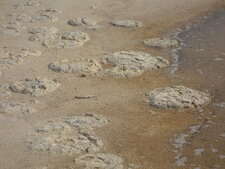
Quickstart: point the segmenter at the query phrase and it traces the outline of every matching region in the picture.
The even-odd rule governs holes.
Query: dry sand
[[[27,146],[26,141],[33,137],[33,133],[37,127],[48,121],[72,115],[78,115],[88,112],[93,112],[102,115],[111,122],[103,127],[95,130],[95,134],[103,141],[104,145],[101,149],[100,153],[110,154],[123,160],[124,169],[132,168],[149,169],[157,169],[180,168],[174,165],[174,156],[179,154],[180,148],[174,155],[172,143],[175,133],[189,132],[188,127],[197,122],[195,113],[191,110],[160,110],[150,107],[144,94],[156,88],[174,85],[184,85],[188,87],[210,92],[213,96],[215,91],[200,83],[196,77],[192,78],[193,74],[187,72],[180,76],[186,75],[190,80],[185,81],[181,78],[173,78],[162,70],[149,72],[135,78],[118,79],[102,76],[78,76],[71,74],[54,72],[47,67],[50,63],[61,60],[73,60],[78,58],[98,60],[100,64],[104,54],[115,51],[128,50],[148,52],[155,56],[162,56],[169,59],[167,51],[161,51],[146,47],[141,44],[141,40],[160,36],[172,29],[182,25],[199,16],[225,5],[224,0],[150,0],[128,1],[116,0],[112,1],[106,0],[89,0],[85,1],[73,0],[51,0],[41,1],[33,6],[27,6],[15,9],[15,3],[27,0],[0,0],[0,21],[1,25],[0,32],[0,48],[6,47],[13,50],[23,48],[41,51],[41,56],[29,57],[25,58],[21,64],[16,64],[5,69],[0,68],[0,84],[8,86],[13,83],[27,78],[48,77],[56,79],[61,85],[55,90],[37,98],[32,96],[13,92],[7,97],[0,92],[0,102],[18,102],[23,103],[32,102],[31,106],[35,109],[34,113],[22,114],[18,112],[0,114],[0,169],[45,169],[44,165],[49,169],[83,169],[76,166],[74,161],[80,154],[67,155],[59,153],[54,154],[32,150]],[[49,48],[36,41],[30,41],[28,31],[39,27],[56,27],[59,31],[57,37],[64,32],[81,31],[89,34],[90,40],[80,47],[68,49]],[[84,26],[73,27],[67,23],[70,19],[84,17],[91,18],[101,25],[101,29],[89,29]],[[143,27],[128,28],[111,26],[111,21],[129,19],[141,22]],[[29,16],[18,22],[22,25],[12,24],[5,34],[5,25],[16,20],[10,15],[14,13]],[[220,165],[222,169],[225,165],[221,160],[218,164],[206,163],[211,160],[210,156],[204,156],[206,160],[202,162],[194,159],[195,162],[207,169],[214,165]],[[50,8],[60,11],[56,15],[54,10],[49,10],[39,22],[30,22],[29,17],[35,17],[40,15],[40,11]],[[187,152],[186,158],[192,157],[191,152],[185,148],[183,155]],[[186,166],[180,166],[188,169],[196,167],[191,163]],[[217,132],[222,132],[224,126],[221,121],[221,126]],[[210,134],[206,132],[203,138],[211,138]],[[217,143],[218,149],[222,149],[223,143]],[[219,103],[224,97],[212,101]],[[218,157],[223,158],[223,152],[219,152]],[[113,168],[120,167],[121,161]],[[86,99],[76,99],[77,95]],[[193,133],[189,133],[187,137],[193,137]],[[197,139],[195,149],[200,144]],[[92,95],[97,96],[92,98],[86,97]],[[109,66],[102,65],[105,70]],[[182,156],[178,162],[182,164]],[[210,110],[210,104],[205,110]],[[38,86],[44,89],[46,86]]]

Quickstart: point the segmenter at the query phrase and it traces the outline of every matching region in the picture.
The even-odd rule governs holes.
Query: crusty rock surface
[[[11,91],[8,85],[0,85],[0,99],[5,98],[6,98],[11,95]]]
[[[26,103],[14,102],[8,102],[6,103],[0,103],[0,113],[19,113],[24,114],[31,113],[35,112],[35,110],[27,104]]]
[[[56,62],[50,63],[48,67],[52,70],[56,72],[72,73],[76,74],[80,76],[91,75],[95,75],[100,71],[102,70],[101,66],[96,60],[88,59],[77,59],[70,62],[68,60],[64,60],[59,62],[58,61]]]
[[[151,47],[163,48],[167,48],[177,46],[179,45],[179,41],[175,39],[167,38],[152,38],[144,40],[143,39],[142,43],[144,46]]]
[[[21,26],[23,25],[19,22],[15,21],[12,22],[10,22],[2,26],[1,32],[4,34],[18,35],[19,34],[24,30],[27,28],[25,26]]]
[[[106,124],[108,121],[102,116],[91,113],[86,113],[82,115],[76,115],[57,120],[49,121],[48,124],[44,125],[40,127],[36,130],[35,137],[27,142],[30,148],[42,151],[46,151],[50,153],[76,154],[83,152],[88,152],[93,153],[99,151],[103,145],[102,141],[99,137],[94,134],[93,130]]]
[[[139,21],[125,19],[123,20],[117,20],[110,23],[115,26],[129,28],[133,28],[142,27],[142,23]]]
[[[35,41],[35,40],[43,42],[45,40],[53,39],[57,38],[58,29],[54,27],[40,27],[32,29],[27,33],[29,33],[32,35],[28,38],[30,39],[28,40]]]
[[[37,0],[24,0],[26,1],[22,1],[15,4],[15,8],[18,9],[26,7],[37,6],[39,6],[41,3],[41,1]]]
[[[176,109],[190,108],[194,108],[205,105],[206,104],[210,102],[210,98],[209,94],[204,93],[199,91],[184,87],[185,86],[171,86],[173,87],[158,88],[153,90],[146,94],[149,98],[149,104],[154,107],[163,109],[178,108]]]
[[[25,94],[30,94],[33,96],[41,96],[46,94],[50,92],[52,92],[57,89],[60,85],[55,79],[51,78],[45,78],[40,77],[36,78],[28,78],[24,80],[15,82],[14,83],[10,85],[10,89],[14,92]]]
[[[24,58],[31,56],[37,56],[41,55],[41,52],[37,50],[25,49],[14,49],[4,48],[0,48],[0,69],[9,68],[17,64],[19,64],[23,62]]]
[[[40,28],[36,28],[29,31],[30,34],[32,34],[29,39],[29,40],[34,41],[36,40],[42,42],[42,45],[47,47],[50,48],[74,48],[83,46],[85,42],[89,41],[90,39],[87,33],[86,33],[79,31],[74,31],[61,33],[58,33],[58,29],[53,27],[38,27]]]
[[[37,22],[46,22],[44,21],[56,22],[58,19],[57,15],[61,13],[62,12],[55,9],[50,8],[48,9],[40,10],[36,13],[39,15],[33,17],[31,21],[32,22],[36,23]]]
[[[16,20],[17,21],[30,21],[31,19],[31,17],[25,14],[18,14],[14,13],[9,15],[8,16]]]
[[[103,26],[98,24],[96,20],[95,22],[95,20],[90,18],[83,17],[81,18],[70,19],[68,22],[69,25],[74,26],[83,26],[89,29],[95,30],[103,27]]]
[[[76,165],[85,169],[123,169],[123,161],[121,157],[115,155],[109,154],[99,153],[95,155],[91,154],[88,154],[82,155],[78,157],[74,160],[74,162]]]
[[[103,58],[104,62],[113,64],[113,68],[105,70],[105,73],[113,77],[120,78],[127,78],[132,77],[139,76],[146,71],[148,71],[158,69],[165,67],[169,64],[168,60],[165,59],[161,57],[155,57],[150,55],[149,53],[132,51],[117,51],[105,55]]]

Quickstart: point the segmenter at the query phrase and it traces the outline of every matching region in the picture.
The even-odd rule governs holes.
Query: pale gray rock
[[[50,63],[48,67],[52,70],[56,72],[71,73],[76,74],[80,76],[89,75],[94,75],[98,74],[98,72],[102,70],[101,66],[96,60],[88,59],[78,59],[71,61],[65,60],[58,62],[59,61],[51,63]]]
[[[28,145],[31,149],[34,149],[51,153],[76,154],[84,152],[94,153],[99,151],[103,145],[102,141],[99,137],[95,135],[93,130],[102,126],[108,123],[108,120],[103,117],[103,116],[92,113],[86,113],[82,115],[69,116],[61,119],[49,121],[47,124],[41,126],[36,130],[34,138],[27,141]]]
[[[57,32],[58,34],[58,29],[54,27],[39,27],[37,28],[31,29],[28,33],[32,34],[31,35],[29,38],[30,41],[35,41],[35,40],[43,42],[44,40],[48,40],[50,39],[52,40],[58,37]]]
[[[105,55],[103,58],[103,62],[105,63],[109,63],[113,64],[113,68],[109,69],[106,69],[105,73],[113,77],[120,78],[127,78],[132,77],[139,76],[146,71],[149,71],[162,68],[167,66],[169,64],[168,60],[158,56],[155,57],[150,55],[149,53],[132,51],[117,51]]]
[[[129,28],[133,28],[142,27],[142,23],[139,21],[132,20],[126,19],[122,20],[118,20],[111,22],[112,25],[120,27]]]
[[[11,91],[8,85],[0,85],[0,98],[6,98],[10,96],[11,95]]]
[[[185,86],[174,86],[170,87],[160,88],[155,89],[148,93],[147,94],[148,98],[149,96],[149,105],[157,108],[164,109],[169,109],[174,108],[178,109],[191,108],[195,108],[206,105],[207,104],[210,102],[210,95],[199,91],[184,87]]]
[[[25,14],[18,14],[14,13],[9,15],[8,16],[16,20],[17,21],[26,21],[26,22],[31,20],[31,17]]]
[[[15,82],[14,83],[10,85],[10,88],[13,92],[25,94],[30,94],[33,96],[41,96],[47,94],[47,93],[55,91],[60,85],[55,79],[51,78],[45,78],[39,77],[37,78],[28,78],[24,80]]]
[[[143,39],[142,43],[144,46],[151,47],[163,48],[167,48],[177,46],[179,45],[179,41],[175,39],[167,38],[152,38],[144,40]]]

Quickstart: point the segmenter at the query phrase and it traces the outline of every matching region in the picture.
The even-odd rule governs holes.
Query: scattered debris
[[[41,96],[46,94],[50,92],[52,92],[57,89],[60,85],[55,79],[51,78],[45,78],[39,77],[37,78],[28,78],[22,81],[17,81],[10,85],[10,89],[14,92],[25,94],[30,94],[33,96]]]
[[[98,97],[95,95],[88,95],[86,96],[76,96],[73,98],[78,99],[88,99]]]
[[[18,14],[14,13],[7,16],[14,18],[16,21],[30,21],[31,19],[31,17],[26,15],[27,14]]]
[[[53,40],[53,39],[57,38],[58,29],[54,27],[40,27],[32,29],[27,33],[33,34],[29,37],[30,42],[31,41],[35,41],[35,40],[43,42],[43,41],[51,39]]]
[[[168,65],[169,64],[168,60],[158,56],[155,57],[150,55],[151,54],[143,52],[127,51],[118,51],[107,54],[103,57],[104,63],[111,63],[113,64],[113,68],[104,70],[106,71],[104,72],[110,76],[118,78],[127,78],[132,77],[139,76],[146,71],[148,71],[162,68]]]
[[[11,95],[11,90],[10,90],[8,85],[0,85],[0,98],[6,98]]]
[[[143,39],[142,43],[144,46],[151,47],[163,48],[167,48],[177,46],[179,45],[179,41],[175,39],[165,38],[152,38],[144,40]]]
[[[184,87],[185,86],[171,86],[173,87],[159,88],[155,89],[152,91],[146,94],[149,98],[149,102],[150,106],[153,106],[157,108],[165,109],[178,108],[176,109],[192,108],[196,108],[207,104],[210,102],[210,98],[209,94],[204,93],[199,91]]]
[[[68,60],[64,60],[60,62],[56,62],[50,63],[48,67],[52,70],[57,72],[72,73],[76,74],[80,76],[95,75],[100,71],[102,70],[101,66],[97,61],[90,59],[77,59],[70,62]]]
[[[112,25],[120,27],[129,28],[133,28],[142,27],[142,23],[139,21],[125,19],[123,20],[118,20],[111,22]]]

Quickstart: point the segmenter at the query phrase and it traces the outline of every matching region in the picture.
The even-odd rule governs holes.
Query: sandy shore
[[[192,110],[181,111],[173,110],[160,110],[150,107],[146,101],[145,93],[155,88],[173,85],[181,85],[201,89],[199,83],[186,82],[181,79],[172,77],[163,71],[151,71],[134,78],[117,79],[103,76],[97,76],[80,77],[73,74],[58,73],[48,69],[49,63],[65,59],[71,60],[75,58],[92,59],[100,60],[105,53],[122,50],[130,50],[147,52],[153,55],[162,55],[170,60],[168,50],[161,51],[143,46],[140,41],[147,38],[158,37],[175,28],[181,27],[195,18],[217,9],[224,7],[225,3],[223,0],[176,0],[161,0],[119,1],[97,0],[80,1],[69,0],[65,1],[55,0],[44,1],[38,6],[31,6],[19,9],[13,7],[18,1],[10,0],[0,0],[0,22],[2,26],[16,19],[9,14],[25,14],[29,17],[35,17],[39,10],[50,8],[60,11],[57,15],[57,22],[41,21],[33,24],[28,21],[21,21],[22,26],[26,28],[17,35],[1,33],[0,48],[16,49],[27,48],[40,51],[42,55],[23,58],[23,62],[0,70],[0,85],[8,84],[28,78],[41,77],[49,77],[54,78],[62,85],[54,91],[39,97],[34,97],[24,94],[14,93],[7,99],[1,95],[0,102],[21,102],[30,104],[36,111],[32,113],[0,113],[0,169],[41,169],[45,166],[49,169],[69,169],[72,165],[73,169],[79,169],[73,163],[78,154],[49,153],[41,151],[31,150],[27,144],[27,140],[33,137],[33,133],[38,126],[45,124],[48,120],[57,119],[71,115],[79,115],[86,112],[92,112],[102,115],[110,121],[106,126],[96,129],[95,133],[104,143],[100,153],[108,153],[120,156],[124,162],[124,167],[133,169],[137,166],[142,169],[162,169],[175,168],[173,149],[170,141],[174,134],[183,131],[195,122],[196,116]],[[79,30],[88,34],[91,39],[79,48],[65,49],[45,48],[40,42],[28,40],[30,36],[28,30],[42,26],[55,27],[61,32]],[[101,29],[93,30],[80,26],[75,28],[67,24],[68,19],[86,17],[94,19],[103,26]],[[107,23],[119,19],[130,19],[142,22],[143,26],[139,28],[127,28],[115,27]],[[78,96],[95,96],[89,98],[77,99]],[[184,74],[191,79],[188,72]],[[210,86],[204,86],[205,90]]]

